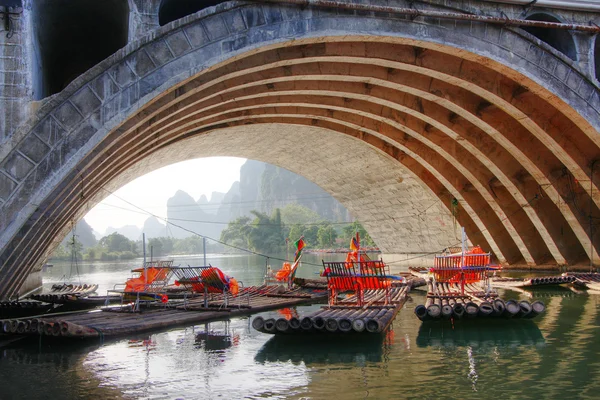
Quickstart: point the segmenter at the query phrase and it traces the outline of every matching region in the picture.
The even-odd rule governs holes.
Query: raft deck
[[[406,301],[410,289],[410,285],[398,285],[391,288],[389,295],[390,301],[385,304],[384,299],[386,295],[385,290],[367,290],[364,294],[364,305],[358,307],[356,295],[349,296],[333,305],[325,306],[313,313],[300,318],[292,318],[288,320],[284,318],[264,320],[260,315],[252,321],[252,327],[260,332],[277,335],[330,335],[356,333],[370,333],[375,334],[384,332],[388,329],[395,317]]]
[[[517,288],[523,288],[543,286],[559,285],[573,283],[577,279],[573,276],[544,276],[542,277],[538,277],[522,279],[516,278],[493,278],[490,280],[493,287],[510,289]]]
[[[275,309],[322,301],[328,297],[325,291],[313,291],[301,289],[286,290],[279,286],[247,287],[237,296],[218,294],[209,294],[204,302],[203,295],[188,301],[172,302],[165,304],[149,304],[142,308],[140,312],[133,312],[131,304],[125,307],[109,308],[83,313],[58,316],[44,316],[37,318],[2,320],[0,324],[0,330],[7,335],[42,335],[67,338],[75,338],[110,337],[172,327],[172,326],[223,319]]]
[[[598,273],[567,272],[562,275],[565,278],[569,278],[573,279],[573,286],[577,288],[589,290],[593,292],[600,292],[600,274]]]
[[[490,287],[495,288],[508,289],[517,291],[525,294],[531,297],[531,294],[520,289],[544,286],[544,287],[558,285],[581,282],[582,283],[593,282],[594,277],[589,278],[591,274],[583,274],[565,273],[567,274],[526,278],[518,278],[498,277],[494,276],[489,278]],[[422,267],[410,267],[409,270],[413,276],[427,279],[429,275],[429,269]],[[600,286],[600,274],[598,274],[597,281]]]
[[[542,302],[538,301],[531,303],[527,301],[504,300],[499,298],[497,293],[479,284],[471,283],[464,285],[464,291],[459,284],[446,282],[434,282],[429,280],[426,304],[417,306],[414,311],[417,317],[422,321],[445,319],[477,318],[488,317],[519,318],[532,318],[544,312],[546,307]]]

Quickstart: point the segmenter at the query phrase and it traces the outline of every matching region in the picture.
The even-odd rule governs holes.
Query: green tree
[[[84,259],[88,260],[92,260],[96,259],[96,249],[92,247],[93,248],[88,248],[84,256]]]
[[[300,205],[296,204],[289,204],[281,209],[281,216],[283,223],[287,225],[302,224],[308,224],[317,223],[323,220],[317,213],[310,209]]]
[[[288,235],[287,236],[289,240],[288,241],[288,250],[294,250],[295,252],[294,245],[295,241],[299,239],[302,235],[303,236],[306,229],[306,226],[301,224],[293,224],[289,229]]]
[[[152,257],[161,255],[165,254],[165,250],[163,246],[163,241],[159,238],[150,238],[148,241],[148,250],[152,256]]]
[[[159,237],[160,242],[161,240],[163,253],[160,254],[162,255],[172,254],[174,247],[174,239],[170,237]]]
[[[99,244],[102,247],[106,249],[109,253],[113,253],[127,251],[132,251],[132,249],[135,249],[135,242],[128,239],[123,235],[116,232],[111,234],[100,239]]]
[[[312,247],[318,247],[319,240],[318,239],[318,234],[319,226],[317,225],[312,225],[305,227],[303,234],[305,239],[304,240],[307,246]]]
[[[337,233],[335,229],[329,224],[324,224],[319,227],[317,235],[318,242],[320,248],[330,248],[334,247],[337,237]]]
[[[367,246],[371,247],[376,245],[375,243],[364,228],[358,221],[355,221],[350,225],[345,226],[342,230],[342,239],[347,246],[349,246],[351,238],[355,236],[358,231],[360,238],[360,246]]]
[[[251,229],[250,222],[250,218],[246,217],[240,217],[235,220],[229,223],[227,227],[221,233],[220,240],[225,243],[235,246],[244,248],[248,247],[248,236]]]
[[[281,220],[281,213],[279,209],[275,209],[271,217],[264,213],[254,210],[250,212],[256,217],[250,225],[251,229],[248,233],[248,244],[250,249],[259,252],[271,254],[284,252],[285,246],[285,240],[284,227]]]
[[[174,243],[174,249],[175,253],[180,254],[199,254],[204,251],[203,246],[203,238],[198,236],[190,236],[183,239],[175,240]]]

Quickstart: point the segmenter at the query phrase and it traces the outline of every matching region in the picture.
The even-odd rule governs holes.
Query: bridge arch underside
[[[246,156],[278,164],[308,177],[338,198],[364,223],[386,253],[402,252],[402,222],[395,221],[393,216],[412,215],[413,231],[431,228],[439,216],[439,225],[449,223],[451,214],[465,228],[470,239],[493,253],[501,263],[511,265],[589,265],[590,257],[597,261],[600,235],[589,235],[600,214],[598,188],[600,165],[593,169],[600,142],[597,131],[563,101],[523,75],[492,60],[447,46],[404,38],[364,36],[325,36],[284,42],[241,53],[208,68],[177,84],[169,83],[175,67],[163,73],[159,94],[143,101],[115,123],[100,117],[87,129],[74,130],[69,143],[82,142],[71,163],[54,174],[50,186],[1,253],[0,286],[4,296],[14,293],[30,269],[42,262],[57,239],[94,204],[108,195],[105,189],[112,190],[155,167],[201,154],[182,155],[192,140],[230,135],[244,138],[221,155]],[[393,200],[401,187],[392,183],[394,175],[418,180],[424,208],[399,211]],[[383,182],[370,176],[362,181],[337,180],[335,175],[345,167],[366,169],[381,159]],[[360,145],[358,154],[372,155],[356,163],[356,154],[326,144],[322,137],[342,137]],[[317,170],[308,173],[298,162],[306,156],[308,161],[321,159],[324,172],[333,162],[339,165],[320,176]],[[281,149],[297,160],[289,163],[284,155],[272,157],[264,150],[271,139],[275,149],[279,149],[278,141],[290,145]],[[381,197],[392,205],[378,216],[365,200]],[[419,219],[431,203],[427,198],[439,199],[433,216]],[[299,142],[276,137],[273,126],[290,136],[297,129]],[[353,185],[368,189],[368,197],[353,197]],[[448,237],[455,234],[449,226],[443,233]],[[187,58],[186,65],[203,62]],[[374,222],[389,217],[387,224]],[[397,167],[388,170],[391,160]]]

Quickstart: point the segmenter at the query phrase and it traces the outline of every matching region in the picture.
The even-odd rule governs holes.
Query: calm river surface
[[[545,314],[533,320],[488,321],[484,324],[458,321],[453,328],[449,322],[424,324],[415,317],[412,309],[425,301],[424,291],[414,290],[409,301],[394,322],[392,331],[381,337],[347,341],[287,340],[254,331],[249,323],[254,316],[174,328],[170,330],[103,341],[95,340],[64,344],[49,341],[43,337],[0,349],[0,399],[106,399],[110,398],[157,399],[341,399],[444,398],[479,399],[600,398],[600,319],[598,295],[580,293],[564,290],[535,290],[532,299],[543,300],[547,307]],[[44,284],[49,286],[71,276],[71,282],[96,283],[100,285],[99,294],[130,277],[130,270],[141,265],[141,261],[124,263],[79,263],[79,278],[70,265],[57,264],[44,275]],[[242,281],[245,286],[260,284],[265,271],[265,259],[252,256],[224,256],[208,255],[208,262]],[[319,262],[322,257],[306,254],[299,277],[315,277]],[[202,258],[176,258],[175,265],[202,265]],[[501,290],[502,298],[527,298],[522,294]],[[296,308],[299,315],[318,309],[319,305]],[[272,261],[273,269],[279,269],[280,262]],[[277,311],[260,314],[277,317]]]

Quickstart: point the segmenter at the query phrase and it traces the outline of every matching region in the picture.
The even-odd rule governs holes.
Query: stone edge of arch
[[[104,60],[94,66],[72,81],[64,90],[57,94],[41,101],[42,105],[30,119],[19,126],[6,140],[3,145],[9,142],[18,143],[47,116],[55,109],[61,105],[80,90],[107,71],[155,40],[168,37],[172,33],[210,17],[248,6],[269,7],[269,3],[260,3],[249,1],[230,1],[206,8],[175,21],[169,23],[152,31],[146,35],[129,43]],[[592,81],[578,67],[577,63],[527,32],[510,27],[501,28],[534,44],[560,62],[566,64],[578,74],[579,78],[586,81],[598,91],[599,87]],[[283,6],[290,8],[294,6],[283,4],[270,4],[278,7]],[[600,92],[597,97],[599,105],[596,110],[600,115]],[[3,154],[0,148],[0,161],[4,160]],[[444,26],[444,21],[440,19],[440,26]],[[442,3],[434,5],[438,7],[443,7]],[[311,12],[318,9],[306,8]],[[434,25],[427,23],[427,27],[434,27]],[[489,24],[480,24],[489,27],[494,26]],[[531,74],[523,74],[533,79]],[[500,64],[502,59],[496,59]]]

